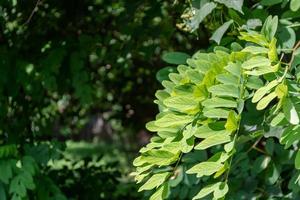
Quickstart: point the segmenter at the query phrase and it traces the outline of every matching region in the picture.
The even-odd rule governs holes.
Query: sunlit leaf
[[[231,8],[238,11],[239,12],[243,14],[242,8],[244,0],[214,0],[217,2],[225,5],[226,7]]]
[[[233,97],[238,98],[240,94],[239,91],[238,87],[235,85],[219,84],[220,85],[215,85],[209,88],[208,91],[212,93],[213,95],[222,96]]]
[[[269,94],[263,98],[259,101],[256,108],[258,109],[256,110],[262,110],[266,108],[272,100],[276,98],[277,96],[278,95],[274,92],[273,92]]]
[[[231,20],[226,22],[216,30],[213,34],[210,39],[211,40],[215,41],[218,44],[220,44],[220,42],[223,36],[228,29],[229,27],[233,22],[233,20]]]
[[[290,9],[295,12],[298,10],[299,10],[300,6],[300,1],[298,0],[291,0],[290,3]]]
[[[215,134],[211,136],[206,138],[197,145],[196,144],[195,149],[203,150],[213,146],[225,143],[231,141],[230,132],[225,132],[222,134]]]
[[[198,194],[194,197],[193,196],[193,200],[201,199],[202,198],[206,196],[215,191],[216,187],[217,189],[221,183],[222,182],[219,182],[209,185],[206,186],[200,190]]]
[[[236,113],[234,111],[230,111],[225,125],[226,130],[230,132],[235,132],[233,131],[237,130],[238,126],[238,121],[236,117]]]
[[[213,98],[208,99],[204,101],[201,103],[204,107],[209,108],[215,108],[220,107],[227,108],[225,107],[230,108],[236,108],[237,106],[237,102],[233,100],[229,99],[221,98],[217,97],[213,97]]]
[[[272,81],[265,86],[257,90],[254,95],[252,99],[252,102],[255,103],[259,101],[264,96],[268,93],[269,93],[271,89],[278,85],[280,83],[276,80],[274,80]]]
[[[204,20],[204,18],[208,15],[216,8],[216,4],[212,2],[207,2],[209,3],[205,3],[200,9],[196,10],[195,16],[192,19],[189,25],[191,28],[192,33],[194,31],[198,28],[200,23]]]
[[[286,98],[284,101],[283,108],[284,113],[286,118],[290,123],[295,125],[299,124],[299,114],[296,109],[294,103],[292,102],[290,98]]]
[[[223,164],[221,164],[217,162],[202,162],[200,163],[193,166],[193,167],[186,171],[186,173],[191,174],[197,174],[198,177],[204,176],[208,176],[211,175],[216,172],[220,169],[222,168]]]
[[[150,189],[156,188],[163,184],[166,179],[170,174],[169,172],[163,172],[165,173],[161,173],[155,174],[148,179],[139,189],[139,191],[148,190],[152,190]]]

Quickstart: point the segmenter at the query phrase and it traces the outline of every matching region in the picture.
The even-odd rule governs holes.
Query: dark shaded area
[[[33,179],[28,179],[28,185],[21,182],[15,193],[5,195],[18,199],[24,195],[24,187],[31,199],[108,199],[140,199],[137,189],[128,174],[131,170],[132,158],[136,155],[138,148],[148,142],[150,135],[144,128],[145,123],[154,118],[157,108],[153,101],[155,92],[160,86],[155,77],[156,72],[166,64],[161,61],[162,54],[166,51],[183,51],[189,53],[208,45],[207,35],[199,35],[198,40],[195,36],[176,29],[176,23],[185,8],[185,4],[173,4],[173,1],[137,1],[129,0],[111,1],[107,0],[61,1],[8,1],[2,0],[0,4],[0,95],[0,144],[2,149],[9,149],[0,157],[14,163],[16,159],[30,158]],[[77,159],[78,155],[84,154],[84,148],[94,147],[94,153],[86,155]],[[69,145],[67,141],[86,141],[83,149],[77,146],[76,142]],[[73,147],[78,149],[68,157],[66,152]],[[21,174],[20,170],[12,170],[12,178]],[[10,186],[1,183],[0,188],[8,191]],[[95,146],[102,144],[100,149]],[[79,162],[81,167],[77,167]]]

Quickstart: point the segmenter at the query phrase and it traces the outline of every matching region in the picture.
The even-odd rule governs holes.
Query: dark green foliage
[[[144,123],[156,111],[151,104],[153,94],[158,84],[155,80],[155,72],[163,66],[160,57],[163,52],[175,49],[191,51],[193,41],[197,39],[175,30],[172,16],[182,12],[184,8],[180,6],[171,7],[172,2],[158,1],[135,1],[129,0],[111,1],[107,0],[61,1],[33,1],[29,2],[0,0],[0,7],[0,163],[0,195],[0,199],[86,199],[97,199],[102,192],[106,199],[108,194],[115,193],[114,199],[129,197],[138,198],[135,187],[128,176],[129,170],[126,165],[122,166],[117,161],[113,164],[91,167],[85,166],[80,169],[51,170],[48,164],[65,158],[61,155],[65,150],[65,141],[70,139],[79,140],[106,140],[109,147],[113,141],[123,151],[132,151],[141,144],[136,142],[136,133],[142,128]],[[104,124],[95,137],[92,128],[96,123]],[[86,192],[81,194],[69,191],[78,190],[79,185],[86,185]],[[64,181],[67,177],[74,181],[70,186]],[[27,165],[35,166],[27,173]],[[83,180],[79,179],[75,174],[81,174]],[[147,112],[140,113],[141,108]],[[126,155],[127,160],[132,155]],[[102,148],[99,154],[104,153]],[[2,171],[8,172],[2,175]],[[98,181],[93,179],[103,179]]]

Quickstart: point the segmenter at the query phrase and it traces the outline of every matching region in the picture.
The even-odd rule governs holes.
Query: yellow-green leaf
[[[257,56],[253,57],[242,64],[242,68],[248,70],[249,70],[260,67],[267,68],[269,68],[271,65],[271,63],[268,58],[266,58],[262,56]]]
[[[199,143],[199,144],[195,146],[195,149],[198,149],[203,150],[209,148],[209,147],[225,143],[231,141],[231,139],[230,132],[223,132],[220,134],[215,134],[208,137]]]
[[[222,96],[233,97],[238,98],[240,93],[239,92],[239,87],[238,89],[237,85],[220,84],[216,85],[215,85],[209,88],[208,91],[212,93],[213,95]]]
[[[157,189],[155,193],[152,194],[149,200],[161,200],[165,199],[168,193],[169,188],[167,183],[165,183]]]
[[[208,99],[206,100],[201,103],[204,107],[209,108],[215,108],[219,107],[230,108],[236,108],[237,106],[237,105],[236,101],[229,99],[222,98],[216,97],[212,97],[214,98]]]
[[[148,179],[139,189],[139,192],[145,190],[151,190],[158,187],[164,183],[164,182],[170,174],[170,172],[165,172],[161,173],[155,174]]]
[[[265,86],[257,90],[254,95],[252,99],[252,102],[255,103],[259,101],[264,96],[268,93],[269,93],[270,90],[279,84],[280,83],[276,80],[274,80],[272,81]]]
[[[233,111],[230,111],[225,125],[226,130],[230,132],[235,132],[233,131],[237,130],[238,126],[238,121],[236,115],[237,114]]]
[[[187,174],[197,174],[197,177],[208,176],[209,176],[221,169],[223,166],[223,164],[216,162],[212,162],[208,161],[206,162],[202,162],[193,166],[193,167],[186,171]]]
[[[221,183],[222,182],[216,182],[218,183],[211,184],[206,186],[200,190],[198,194],[194,197],[193,196],[193,200],[201,199],[202,198],[208,195],[213,192],[216,188],[218,188]]]
[[[262,110],[267,107],[270,102],[275,98],[277,97],[277,94],[274,92],[273,92],[269,94],[263,98],[258,102],[257,107],[256,105],[257,110]]]
[[[280,84],[276,86],[278,87],[275,88],[275,92],[278,97],[279,98],[281,99],[282,98],[286,96],[287,96],[288,92],[288,88],[287,85],[286,85],[283,83]]]

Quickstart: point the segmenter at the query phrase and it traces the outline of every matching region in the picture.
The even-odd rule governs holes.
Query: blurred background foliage
[[[0,77],[0,158],[0,199],[125,199],[142,199],[128,174],[131,170],[131,162],[139,147],[148,141],[149,136],[144,129],[144,124],[152,118],[158,109],[153,104],[154,93],[158,86],[155,76],[156,71],[164,65],[160,59],[163,52],[177,50],[189,52],[207,44],[207,40],[200,40],[189,34],[175,28],[176,18],[180,16],[185,6],[173,5],[173,1],[100,0],[50,1],[32,1],[0,0]]]
[[[155,91],[160,87],[156,77],[156,72],[166,66],[160,58],[164,53],[170,51],[179,51],[191,54],[197,50],[216,46],[209,39],[214,31],[227,20],[234,19],[234,26],[248,25],[254,28],[261,26],[261,21],[271,14],[280,15],[281,22],[282,48],[292,48],[296,40],[296,31],[292,29],[300,18],[300,12],[290,10],[288,0],[280,0],[246,1],[243,7],[244,14],[220,4],[201,24],[197,23],[192,32],[188,27],[189,19],[193,20],[193,9],[198,9],[206,0],[191,1],[155,0],[76,0],[72,1],[48,0],[27,1],[7,0],[0,0],[0,169],[0,199],[40,199],[143,199],[142,194],[137,194],[137,188],[129,175],[132,170],[131,163],[139,147],[147,143],[150,136],[144,129],[144,124],[152,119],[157,110],[153,102]],[[220,42],[225,46],[234,41],[233,36],[237,34],[233,26]]]

